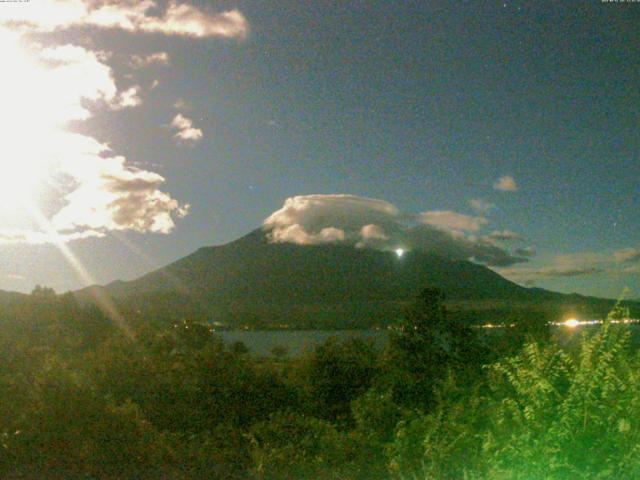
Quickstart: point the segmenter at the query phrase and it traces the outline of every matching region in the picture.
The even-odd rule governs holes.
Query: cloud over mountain
[[[428,211],[415,214],[402,212],[394,205],[383,200],[360,197],[346,194],[317,194],[287,198],[282,208],[270,215],[262,224],[271,241],[304,244],[312,244],[344,242],[359,247],[370,247],[385,250],[400,248],[415,249],[459,259],[471,259],[484,264],[496,266],[506,266],[528,261],[527,257],[514,255],[506,249],[471,234],[479,231],[489,221],[482,217],[475,217],[450,211]]]
[[[488,223],[487,219],[483,217],[475,217],[450,211],[431,211],[422,213],[419,218],[422,223],[441,229],[454,232],[458,231],[477,232],[480,228]]]

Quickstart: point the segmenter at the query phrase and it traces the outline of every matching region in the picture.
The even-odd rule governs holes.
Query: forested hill
[[[287,243],[269,243],[262,230],[257,230],[226,245],[202,248],[190,255],[133,281],[118,281],[103,287],[91,287],[75,293],[83,300],[90,301],[96,290],[101,290],[119,303],[168,315],[170,309],[178,316],[185,314],[200,315],[226,323],[286,324],[290,326],[307,326],[315,319],[319,322],[346,326],[375,324],[384,316],[393,316],[399,313],[403,304],[413,298],[422,287],[432,285],[443,289],[451,306],[472,316],[481,310],[490,315],[493,309],[534,308],[562,303],[600,305],[603,312],[611,306],[610,302],[578,296],[566,296],[541,289],[525,288],[502,277],[488,268],[468,261],[453,260],[419,251],[407,251],[400,258],[393,252],[339,245],[304,246]]]
[[[21,301],[26,298],[26,294],[10,291],[4,291],[0,290],[0,306],[10,305]]]

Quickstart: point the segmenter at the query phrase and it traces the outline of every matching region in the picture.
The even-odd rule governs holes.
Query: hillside
[[[19,302],[25,298],[26,294],[10,291],[4,291],[0,290],[0,306],[4,306],[14,304]]]

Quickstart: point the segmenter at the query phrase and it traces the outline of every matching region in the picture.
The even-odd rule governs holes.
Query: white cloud
[[[125,165],[125,159],[121,157],[106,157],[100,165],[100,169],[92,172],[82,178],[81,185],[66,196],[67,205],[52,218],[52,225],[59,231],[66,231],[82,229],[99,230],[134,230],[140,232],[168,233],[174,228],[174,217],[182,217],[187,214],[188,206],[180,206],[178,202],[160,190],[160,186],[164,183],[165,179],[158,174]]]
[[[519,267],[496,269],[500,274],[515,281],[527,283],[545,279],[561,277],[572,277],[602,274],[613,275],[635,273],[640,270],[640,251],[634,248],[626,248],[613,251],[593,252],[582,252],[556,255],[539,267]],[[531,248],[518,249],[521,255],[525,256],[534,254]]]
[[[147,55],[132,55],[130,61],[131,66],[134,68],[142,68],[151,65],[170,66],[170,58],[167,52],[160,51]]]
[[[466,231],[469,232],[477,232],[480,228],[488,223],[487,219],[483,217],[475,217],[450,211],[430,211],[420,214],[420,221],[425,224],[430,225],[436,228],[452,232]]]
[[[89,135],[69,132],[70,122],[88,120],[100,109],[118,110],[142,105],[140,85],[122,87],[116,83],[111,67],[106,63],[113,55],[103,52],[95,52],[76,45],[43,46],[43,34],[62,31],[72,28],[113,29],[135,33],[154,33],[196,38],[247,38],[249,24],[239,11],[231,10],[215,14],[206,9],[170,0],[166,2],[122,0],[38,0],[25,3],[5,3],[0,10],[0,42],[3,52],[2,87],[0,91],[0,130],[4,133],[0,146],[0,161],[3,173],[0,177],[0,206],[3,210],[0,225],[0,243],[55,243],[91,237],[100,237],[113,230],[168,233],[175,227],[175,219],[187,215],[188,205],[182,205],[161,189],[166,179],[159,175],[132,163]],[[193,142],[202,138],[202,132],[186,117],[179,115],[174,119],[178,140]],[[171,62],[166,51],[130,57],[131,66],[137,68],[152,64],[167,65]],[[45,205],[37,205],[34,199],[48,195],[52,200]],[[4,205],[12,205],[10,215],[4,216]],[[337,233],[328,230],[323,235],[329,239]],[[156,79],[150,89],[159,85]]]
[[[453,212],[425,212],[421,214],[402,213],[392,204],[386,201],[345,194],[318,194],[288,198],[282,208],[273,213],[262,223],[271,241],[304,244],[313,244],[343,242],[358,247],[370,247],[385,250],[394,250],[400,246],[407,249],[416,249],[458,259],[473,259],[481,263],[504,266],[526,261],[525,257],[514,256],[505,249],[463,232],[474,231],[486,224],[486,219],[479,217],[471,217]],[[425,219],[432,221],[437,225],[423,223]]]
[[[493,188],[497,190],[504,191],[518,191],[518,186],[513,176],[507,175],[501,177],[494,183]]]
[[[322,228],[331,226],[343,230],[348,229],[353,232],[354,228],[359,232],[363,226],[373,223],[383,223],[395,222],[400,213],[395,206],[385,201],[344,194],[317,194],[288,198],[281,209],[275,212],[264,221],[264,226],[269,229],[273,229],[271,233],[277,236],[278,229],[287,228],[296,224],[301,226],[307,231],[318,231]]]
[[[142,101],[140,97],[140,88],[137,84],[124,91],[120,93],[115,104],[115,108],[130,108],[138,106],[142,104]]]
[[[134,230],[142,232],[168,233],[174,226],[174,219],[186,215],[187,209],[160,189],[165,179],[156,173],[131,166],[126,159],[113,153],[108,146],[85,134],[72,133],[67,129],[69,121],[89,119],[97,107],[122,108],[139,105],[138,86],[122,91],[118,91],[111,68],[103,62],[102,56],[81,47],[69,45],[30,50],[11,33],[0,28],[0,36],[4,51],[3,87],[0,91],[0,128],[4,133],[0,148],[0,161],[4,165],[0,202],[14,205],[34,218],[33,228],[19,228],[15,225],[0,225],[0,243],[51,243],[103,235],[110,230]],[[35,197],[30,191],[44,191],[48,188],[59,202],[50,202],[47,215],[36,214],[37,206],[26,207]]]
[[[360,231],[360,234],[363,240],[388,240],[389,237],[386,235],[383,228],[374,224],[364,225]]]
[[[203,137],[203,134],[202,130],[193,126],[193,121],[182,114],[178,113],[171,122],[171,127],[177,129],[177,133],[173,136],[179,140],[190,143],[195,143]]]
[[[294,224],[284,228],[274,230],[271,235],[271,240],[278,243],[293,243],[301,245],[315,245],[325,243],[333,243],[345,240],[345,232],[339,229],[332,227],[327,227],[322,229],[316,234],[311,234],[304,229],[300,224]]]
[[[29,4],[19,3],[6,3],[0,11],[0,22],[41,32],[51,32],[70,28],[87,26],[109,29],[118,29],[136,33],[157,33],[198,38],[217,37],[243,39],[247,37],[249,30],[249,25],[245,17],[237,9],[214,14],[209,13],[188,4],[169,1],[165,9],[158,15],[153,14],[159,10],[159,4],[152,0],[132,1],[97,2],[88,0],[40,0]]]
[[[35,84],[41,81],[50,100],[39,106],[40,113],[63,123],[70,120],[85,120],[92,115],[86,105],[87,101],[102,101],[109,105],[118,107],[118,92],[111,68],[106,64],[102,62],[96,53],[75,45],[64,45],[45,49],[39,54],[40,60],[50,64],[52,68],[44,69],[31,65],[26,68],[32,68],[41,75],[46,76],[46,82],[41,79],[34,80]]]
[[[480,214],[483,215],[487,214],[491,210],[495,208],[495,205],[482,199],[472,199],[468,201],[470,207]]]
[[[381,226],[374,224],[369,224],[362,227],[359,232],[360,240],[356,243],[356,247],[360,248],[365,247],[370,247],[377,248],[386,245],[390,239]]]

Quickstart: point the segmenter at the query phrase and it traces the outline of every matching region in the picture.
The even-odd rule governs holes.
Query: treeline
[[[150,319],[123,328],[94,308],[79,305],[71,295],[58,296],[48,289],[38,289],[26,300],[4,308],[0,313],[0,478],[207,479],[489,479],[640,478],[640,358],[631,348],[628,328],[608,323],[570,348],[557,345],[542,322],[526,320],[499,335],[481,336],[478,331],[448,317],[440,290],[425,289],[391,332],[388,346],[380,351],[364,339],[329,340],[307,355],[288,359],[280,351],[268,358],[252,358],[241,343],[226,345],[205,325],[183,320],[166,328]],[[620,307],[612,312],[613,318],[626,315]]]
[[[397,324],[403,317],[404,312],[411,302],[407,300],[378,299],[365,302],[323,303],[297,304],[293,303],[249,301],[227,303],[208,300],[206,296],[174,291],[157,291],[118,297],[113,298],[119,311],[132,323],[148,323],[152,321],[159,326],[178,322],[185,318],[201,323],[214,322],[228,329],[277,330],[356,330],[384,328]],[[603,319],[616,302],[612,300],[589,298],[576,295],[565,295],[548,292],[548,296],[544,296],[538,300],[447,300],[448,314],[450,319],[471,325],[522,322],[556,322],[562,318]],[[633,318],[640,318],[640,302],[625,302]],[[78,297],[84,302],[91,303],[95,300],[87,291]]]

